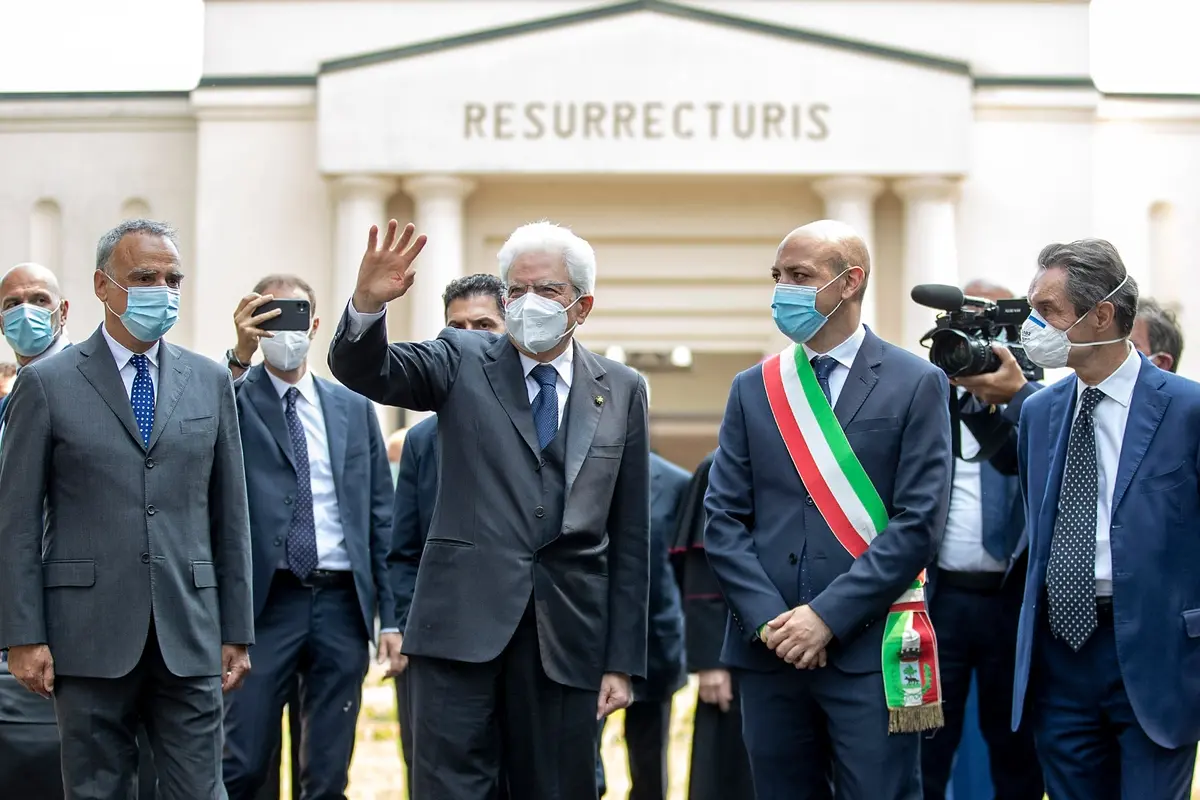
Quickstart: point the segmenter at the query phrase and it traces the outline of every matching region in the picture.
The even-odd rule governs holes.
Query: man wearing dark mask
[[[164,341],[177,319],[183,276],[173,230],[160,222],[129,219],[99,239],[93,291],[106,310],[103,323],[87,341],[22,369],[7,409],[8,427],[0,459],[0,646],[8,648],[11,673],[31,692],[53,698],[61,741],[65,798],[132,797],[137,770],[136,737],[139,721],[147,727],[158,779],[158,796],[167,800],[216,796],[221,792],[222,692],[237,688],[249,668],[247,648],[254,638],[250,590],[250,544],[242,453],[233,388],[227,372],[211,360]]]
[[[274,298],[307,300],[315,312],[316,299],[309,284],[293,274],[263,277],[234,313],[239,343],[230,354],[230,369],[243,370],[260,347],[266,363],[246,369],[236,384],[240,428],[244,445],[254,555],[255,671],[226,705],[224,781],[230,800],[252,800],[262,785],[279,777],[269,774],[279,740],[282,708],[290,700],[292,718],[299,718],[304,734],[293,774],[298,776],[301,800],[344,796],[377,613],[381,623],[377,657],[392,670],[400,657],[400,638],[386,565],[391,542],[392,484],[382,435],[372,403],[347,389],[312,375],[307,364],[308,350],[321,321],[312,315],[307,330],[264,331],[260,325],[280,310],[258,311]],[[299,696],[291,694],[299,675]]]
[[[336,377],[374,401],[438,414],[439,484],[437,501],[420,561],[404,638],[415,730],[413,776],[415,797],[481,800],[494,797],[503,773],[511,796],[527,800],[596,797],[596,721],[631,702],[631,677],[645,675],[649,573],[649,450],[645,383],[629,367],[592,354],[572,336],[593,309],[596,263],[592,246],[565,228],[545,222],[518,227],[498,253],[500,278],[505,283],[507,335],[445,328],[434,341],[388,344],[383,320],[387,303],[404,295],[417,277],[413,262],[426,240],[390,221],[380,247],[378,229],[371,228],[354,295],[331,344],[330,363]]]
[[[794,344],[734,378],[709,478],[705,550],[730,610],[722,661],[738,671],[747,750],[758,800],[835,796],[842,800],[918,800],[921,795],[918,732],[940,727],[942,710],[935,638],[924,603],[924,569],[932,558],[946,519],[952,461],[948,388],[945,375],[930,363],[883,341],[860,323],[862,294],[870,272],[870,258],[862,239],[844,223],[826,220],[796,229],[781,242],[771,274],[776,284],[772,307],[775,324]]]
[[[1193,569],[1200,556],[1200,386],[1155,367],[1128,342],[1138,309],[1137,286],[1114,247],[1104,240],[1090,239],[1044,247],[1028,294],[1033,310],[1021,329],[1022,343],[1031,361],[1046,368],[1071,367],[1075,374],[1025,400],[1019,419],[1018,463],[1025,500],[1030,559],[1019,630],[1013,709],[1013,726],[1029,715],[1050,796],[1070,800],[1128,800],[1150,796],[1163,800],[1186,800],[1190,793],[1200,727],[1200,681],[1194,667],[1200,657],[1200,603]]]

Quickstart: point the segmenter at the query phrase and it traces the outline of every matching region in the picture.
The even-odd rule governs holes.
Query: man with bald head
[[[861,323],[862,294],[870,273],[869,255],[861,238],[844,223],[823,220],[795,230],[781,242],[772,269],[774,323],[794,344],[734,378],[709,478],[705,543],[708,558],[731,610],[721,661],[739,671],[745,736],[757,799],[918,800],[921,796],[918,732],[941,725],[940,691],[934,639],[923,598],[923,571],[932,558],[946,518],[951,460],[948,384],[944,374],[926,361],[885,342]]]
[[[66,334],[66,324],[70,303],[62,297],[57,278],[52,271],[37,263],[23,263],[10,268],[0,280],[0,319],[5,339],[16,355],[18,367],[23,367],[38,360],[56,354],[69,345],[69,338]],[[0,421],[8,402],[7,395],[0,401]],[[4,428],[0,422],[0,438]]]

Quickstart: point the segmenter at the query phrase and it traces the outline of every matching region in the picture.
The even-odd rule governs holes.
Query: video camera
[[[935,328],[923,336],[920,343],[929,347],[929,360],[951,377],[964,377],[994,372],[999,369],[1000,360],[993,350],[994,343],[1006,347],[1013,355],[1027,380],[1040,382],[1044,377],[1044,371],[1029,360],[1019,342],[1020,327],[1031,311],[1029,304],[1024,298],[1005,299],[994,302],[983,298],[965,296],[958,287],[936,284],[915,285],[911,291],[911,299],[920,305],[947,312],[936,317]]]

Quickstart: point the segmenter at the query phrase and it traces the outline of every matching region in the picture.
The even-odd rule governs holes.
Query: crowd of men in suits
[[[0,277],[0,315],[20,369],[0,407],[0,727],[0,783],[25,798],[277,798],[283,709],[289,707],[295,798],[344,798],[371,649],[395,683],[407,784],[416,800],[604,797],[606,781],[598,744],[609,714],[623,708],[633,799],[665,799],[672,696],[698,673],[689,798],[945,798],[966,729],[983,733],[992,787],[955,789],[1006,799],[1188,797],[1196,752],[1200,607],[1189,571],[1198,546],[1188,524],[1200,513],[1200,387],[1175,375],[1183,345],[1175,317],[1139,293],[1114,248],[1099,239],[1047,246],[1037,259],[1021,341],[1034,364],[1076,372],[1050,388],[1028,381],[1007,348],[997,347],[998,371],[955,377],[881,339],[859,320],[871,257],[853,229],[828,220],[788,233],[776,253],[772,319],[794,344],[734,378],[717,448],[692,474],[651,452],[645,378],[573,341],[595,305],[596,256],[585,240],[550,222],[519,227],[498,254],[499,274],[460,277],[444,289],[445,330],[433,341],[388,344],[385,310],[412,287],[425,238],[393,222],[370,230],[353,297],[347,298],[328,354],[336,384],[309,371],[309,348],[320,323],[314,289],[294,274],[264,275],[233,311],[236,342],[220,364],[169,343],[184,277],[173,230],[153,220],[127,220],[99,240],[93,290],[106,319],[86,341],[72,345],[65,329],[71,306],[49,269],[22,263]],[[386,441],[372,402],[433,414]],[[276,298],[308,302],[307,330],[270,330]],[[998,300],[1014,293],[979,281],[966,294]]]

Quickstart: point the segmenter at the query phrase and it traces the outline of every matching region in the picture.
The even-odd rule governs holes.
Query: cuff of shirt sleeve
[[[401,632],[399,628],[384,628],[380,630],[380,634],[391,634],[393,633],[398,634]]]
[[[376,322],[384,317],[386,313],[386,306],[376,313],[363,313],[354,308],[353,299],[347,303],[347,334],[351,341],[357,341],[365,331]]]

